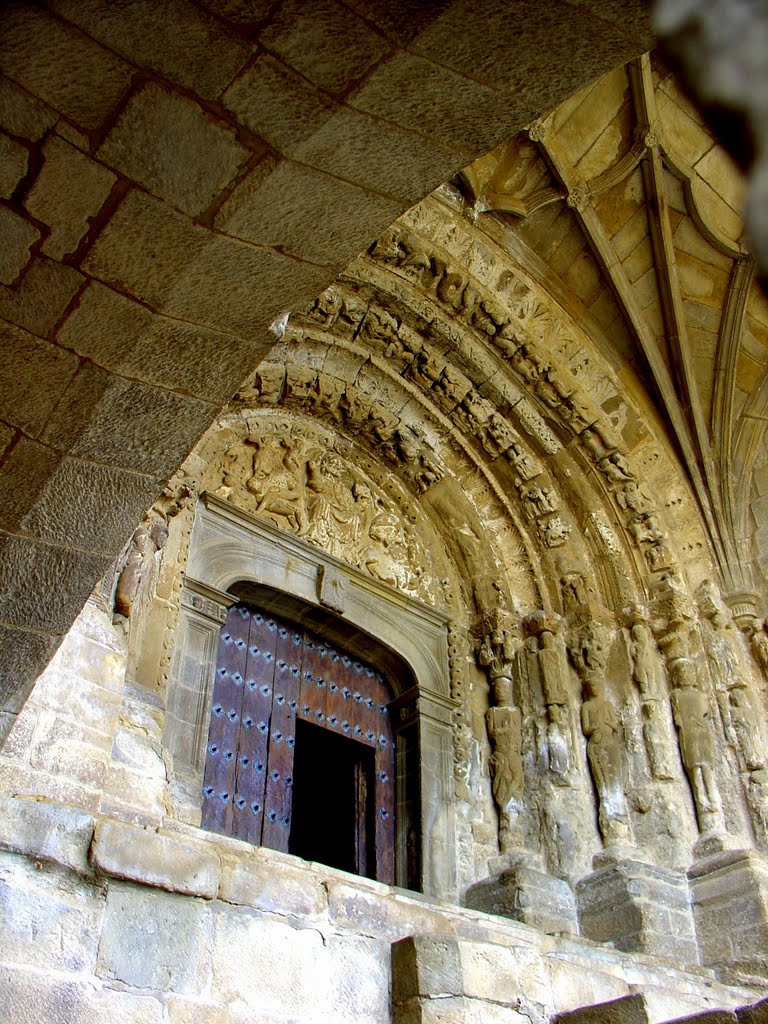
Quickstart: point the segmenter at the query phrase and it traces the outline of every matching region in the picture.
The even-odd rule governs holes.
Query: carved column
[[[569,652],[580,678],[583,694],[581,713],[582,730],[587,740],[587,755],[599,802],[599,827],[605,846],[630,842],[629,815],[624,792],[622,737],[617,711],[609,696],[606,676],[608,659],[614,633],[609,626],[595,618],[589,617],[574,628],[569,640]]]
[[[683,764],[691,787],[700,832],[725,834],[725,825],[721,801],[714,775],[715,754],[710,703],[701,685],[693,658],[694,614],[693,604],[673,577],[668,577],[658,588],[657,608],[661,616],[655,623],[658,643],[666,662],[672,688],[671,700]]]
[[[514,689],[514,660],[521,646],[521,640],[513,631],[511,620],[502,612],[496,611],[488,621],[477,655],[479,664],[486,669],[490,681],[492,703],[486,715],[486,724],[492,748],[490,767],[493,796],[499,812],[499,844],[502,855],[522,846],[522,839],[516,826],[520,814],[524,780],[522,758],[521,709],[515,704]]]
[[[670,781],[676,776],[672,751],[669,744],[666,708],[667,698],[666,683],[660,678],[661,672],[658,648],[648,623],[648,613],[638,605],[629,610],[627,618],[629,633],[628,645],[632,668],[632,678],[637,688],[641,700],[643,741],[652,778],[662,781]]]

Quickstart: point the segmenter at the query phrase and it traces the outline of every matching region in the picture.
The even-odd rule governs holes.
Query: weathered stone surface
[[[645,1001],[642,995],[637,994],[627,996],[620,999],[611,1001],[558,1014],[554,1019],[558,1024],[649,1024],[648,1016]]]
[[[240,851],[229,856],[222,853],[221,864],[221,879],[218,895],[225,902],[253,907],[258,910],[316,920],[321,918],[327,911],[327,894],[320,877],[309,868],[274,860],[270,855],[271,851],[256,850],[249,856]]]
[[[0,198],[10,198],[21,180],[27,172],[29,152],[23,145],[5,135],[0,135]]]
[[[4,244],[0,256],[0,283],[8,284],[13,283],[30,260],[30,247],[38,241],[40,234],[35,226],[8,207],[2,206],[0,210],[0,234],[2,234]]]
[[[8,78],[0,76],[0,124],[11,134],[34,142],[39,140],[47,130],[55,123],[56,115],[52,110],[31,96]]]
[[[601,868],[580,880],[576,887],[581,933],[599,942],[609,941],[619,949],[656,952],[678,963],[698,964],[698,952],[689,889],[684,875],[631,860],[626,860]]]
[[[60,634],[68,627],[71,616],[80,610],[91,589],[85,573],[92,573],[97,577],[103,574],[109,564],[109,556],[85,551],[73,551],[31,539],[0,533],[0,614],[8,625],[19,625],[24,630],[36,630]]]
[[[398,52],[374,71],[347,101],[350,105],[396,124],[405,129],[420,132],[443,141],[456,149],[474,153],[490,149],[498,144],[501,123],[509,137],[534,118],[537,112],[533,106],[522,103],[513,95],[492,90],[431,61],[403,52]]]
[[[24,674],[24,669],[30,657],[39,657],[42,663],[47,663],[53,655],[63,638],[59,635],[21,629],[0,625],[0,663],[3,667],[0,677],[0,706],[6,711],[13,713],[18,712],[32,689],[31,684],[24,688],[19,688],[18,681]]]
[[[334,925],[384,936],[394,941],[414,932],[436,932],[441,934],[446,931],[445,921],[439,915],[435,915],[429,905],[421,906],[417,903],[406,902],[405,906],[394,900],[384,901],[376,890],[343,882],[334,877],[328,885],[329,917]]]
[[[0,29],[0,60],[6,73],[35,96],[45,101],[87,129],[96,129],[112,109],[129,84],[131,72],[130,67],[79,31],[40,9],[18,3],[4,5]]]
[[[139,66],[145,66],[211,99],[219,94],[248,57],[250,47],[223,30],[217,22],[180,0],[172,0],[164,10],[164,18],[158,18],[157,8],[150,0],[116,5],[104,0],[53,0],[52,7],[107,47]]]
[[[768,1018],[768,999],[763,999],[753,1005],[742,1007],[737,1010],[737,1017],[740,1024],[764,1024]]]
[[[196,399],[114,376],[87,363],[72,383],[43,432],[42,440],[50,446],[87,460],[98,461],[151,476],[168,477],[185,453],[185,445],[190,432],[200,432],[209,419],[213,406]],[[113,425],[131,408],[133,422],[131,430],[117,433]],[[159,420],[164,423],[162,448],[155,443],[153,425]],[[126,525],[132,521],[126,516]]]
[[[169,1024],[233,1024],[229,1006],[218,1004],[202,999],[194,999],[177,995],[171,995],[167,1000],[166,1005]]]
[[[0,936],[0,961],[31,965],[40,969],[76,972],[94,970],[103,908],[102,896],[93,885],[79,881],[63,872],[42,869],[26,859],[9,854],[0,854],[0,916],[4,923]]]
[[[96,550],[118,544],[154,498],[158,488],[158,479],[113,469],[103,465],[65,457],[33,441],[22,438],[0,468],[0,528],[10,531],[22,529],[43,540]],[[116,513],[103,519],[97,515],[104,503]],[[14,487],[8,485],[13,478],[20,482]]]
[[[291,155],[297,160],[373,191],[383,193],[407,204],[414,202],[421,190],[415,184],[428,178],[432,189],[451,176],[459,167],[462,161],[458,153],[439,143],[433,142],[357,111],[340,108],[306,141],[295,147]]]
[[[219,881],[219,858],[203,846],[161,835],[156,832],[115,821],[102,821],[97,824],[90,855],[91,864],[102,873],[185,894],[212,898],[216,895]]]
[[[578,923],[575,897],[569,883],[531,868],[521,865],[504,872],[500,876],[480,882],[468,890],[465,899],[466,905],[479,910],[516,919],[551,933],[578,934]]]
[[[392,994],[394,1003],[403,1003],[412,998],[424,996],[431,997],[461,996],[464,992],[462,967],[458,941],[454,937],[435,935],[413,935],[392,944]]]
[[[214,903],[212,910],[214,929],[212,955],[213,977],[211,995],[221,1002],[241,1002],[252,1013],[266,1019],[275,1014],[296,1020],[306,1014],[308,1007],[327,1006],[331,989],[332,963],[321,932],[310,928],[295,928],[266,919],[251,911],[228,909]]]
[[[389,47],[388,42],[336,0],[321,0],[309,12],[301,0],[288,0],[261,35],[261,39],[265,46],[306,78],[331,93],[341,92],[354,80],[359,78],[386,53]]]
[[[185,97],[150,82],[132,96],[98,152],[99,158],[122,173],[146,186],[151,192],[194,217],[206,210],[215,196],[232,180],[251,153],[236,141],[233,129],[220,126],[196,104]]]
[[[744,961],[764,956],[768,938],[768,866],[762,856],[755,851],[731,850],[704,858],[693,865],[689,872],[695,924],[702,963],[711,964]]]
[[[73,808],[41,801],[3,796],[0,800],[0,846],[11,851],[41,860],[48,860],[83,873],[88,871],[87,855],[93,832],[93,816]]]
[[[91,218],[95,217],[108,197],[116,178],[110,171],[91,160],[74,147],[53,134],[43,146],[43,165],[24,201],[26,208],[34,217],[50,226],[51,231],[41,247],[49,255],[58,259],[74,251],[86,232]]]
[[[0,364],[0,415],[8,422],[34,435],[39,431],[77,369],[78,359],[73,355],[0,321],[0,342],[2,346],[2,360]]]
[[[144,306],[96,282],[91,282],[80,298],[78,305],[59,330],[58,339],[61,344],[92,360],[98,365],[121,375],[212,401],[226,401],[241,380],[249,346],[243,339],[152,313]],[[251,350],[255,360],[262,350],[258,342]],[[210,374],[211,362],[218,366],[215,375]]]
[[[230,330],[247,338],[262,337],[267,348],[265,330],[274,318],[275,312],[295,300],[297,292],[310,297],[326,282],[330,272],[305,264],[298,263],[277,253],[211,234],[153,199],[132,193],[114,216],[86,260],[87,268],[96,276],[127,288],[159,310],[219,330]],[[153,240],[152,250],[147,250],[146,240],[150,236]]]
[[[334,111],[336,105],[321,92],[314,89],[300,76],[268,54],[260,54],[256,61],[236,79],[223,96],[224,105],[244,124],[285,155],[291,155],[295,146],[309,138]]]
[[[377,1024],[388,1019],[390,1014],[391,960],[389,943],[369,937],[331,935],[327,940],[332,972],[329,1002],[337,1019],[352,1024]]]
[[[32,261],[21,280],[13,289],[0,286],[0,316],[14,324],[41,337],[47,336],[49,331],[60,318],[82,284],[84,279],[80,273],[73,268],[50,260],[39,254]]]
[[[21,1021],[54,1021],[58,1024],[102,1024],[106,1019],[112,1024],[163,1024],[164,1016],[161,1002],[152,996],[141,993],[119,991],[101,986],[87,980],[76,980],[61,975],[43,976],[41,972],[3,965],[0,969],[0,1012],[7,1020],[19,1016],[19,1008],[23,1006]]]
[[[217,226],[228,233],[248,241],[273,247],[279,245],[292,254],[310,261],[329,264],[337,259],[350,259],[357,255],[357,244],[346,240],[349,207],[354,204],[371,226],[379,224],[382,229],[402,212],[401,206],[382,197],[366,193],[335,178],[292,163],[281,162],[266,177],[255,172],[238,186],[217,217]],[[299,195],[309,197],[300,206],[295,199]]]
[[[210,914],[207,905],[199,901],[134,886],[111,884],[108,893],[98,957],[98,973],[101,977],[113,979],[135,987],[197,996],[207,991],[210,984],[210,952],[212,937]]]

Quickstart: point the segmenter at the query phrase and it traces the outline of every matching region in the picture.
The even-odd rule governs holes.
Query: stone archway
[[[497,144],[587,81],[651,45],[645,6],[631,1],[617,14],[613,3],[534,5],[408,5],[407,14],[375,4],[277,5],[256,13],[251,5],[179,2],[160,17],[154,4],[73,3],[57,0],[46,7],[20,2],[4,6],[0,28],[4,115],[12,166],[2,216],[7,245],[2,269],[4,463],[0,550],[0,707],[15,713],[91,589],[160,488],[240,382],[272,345],[268,327],[286,309],[315,295],[397,215],[474,157]],[[328,227],[321,240],[311,228],[322,220]]]

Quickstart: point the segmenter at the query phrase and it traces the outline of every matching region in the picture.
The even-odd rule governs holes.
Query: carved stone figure
[[[615,706],[605,697],[605,683],[593,673],[588,673],[583,682],[585,699],[582,705],[581,716],[582,731],[587,739],[587,754],[599,801],[599,823],[604,842],[608,844],[629,840],[629,820],[623,786],[622,769],[622,738]]]
[[[682,760],[690,782],[698,817],[700,830],[704,832],[722,828],[722,811],[714,777],[715,754],[711,731],[712,726],[710,706],[706,696],[698,687],[693,663],[685,658],[678,658],[671,667],[673,681],[672,704],[674,720],[678,730]]]
[[[491,686],[493,705],[488,711],[486,717],[488,733],[492,746],[492,753],[489,764],[493,793],[500,815],[499,840],[502,852],[507,852],[518,840],[513,835],[515,822],[519,814],[524,782],[522,755],[521,710],[515,706],[513,673],[515,656],[523,643],[511,629],[511,624],[503,614],[497,611],[486,624],[487,629],[482,638],[477,655],[479,664],[487,669]]]
[[[124,565],[117,579],[114,596],[114,611],[116,615],[129,619],[135,607],[142,585],[155,568],[154,557],[163,547],[167,539],[168,531],[165,523],[154,523],[140,526],[134,533],[128,547]]]
[[[629,649],[633,668],[633,679],[637,686],[641,699],[644,745],[653,777],[660,780],[674,779],[674,770],[666,737],[666,723],[661,685],[658,678],[658,664],[655,644],[649,626],[637,621],[631,628]]]
[[[246,482],[246,489],[256,497],[255,512],[267,514],[282,520],[287,527],[301,535],[306,534],[309,524],[305,503],[303,467],[294,454],[288,440],[272,437],[256,442],[256,453],[254,457],[252,474]]]

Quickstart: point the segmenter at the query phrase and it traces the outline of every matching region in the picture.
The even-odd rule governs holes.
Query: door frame
[[[420,820],[420,889],[429,896],[458,899],[455,841],[455,803],[453,777],[453,713],[457,705],[449,694],[448,615],[407,596],[264,520],[236,508],[217,496],[205,492],[198,503],[183,582],[168,692],[163,741],[173,764],[172,801],[175,816],[193,825],[200,825],[202,779],[219,633],[230,605],[244,599],[324,635],[374,665],[390,680],[396,692],[391,714],[397,736],[398,811],[408,798],[403,782],[418,763],[418,813]],[[397,884],[406,888],[413,836],[396,824]]]

